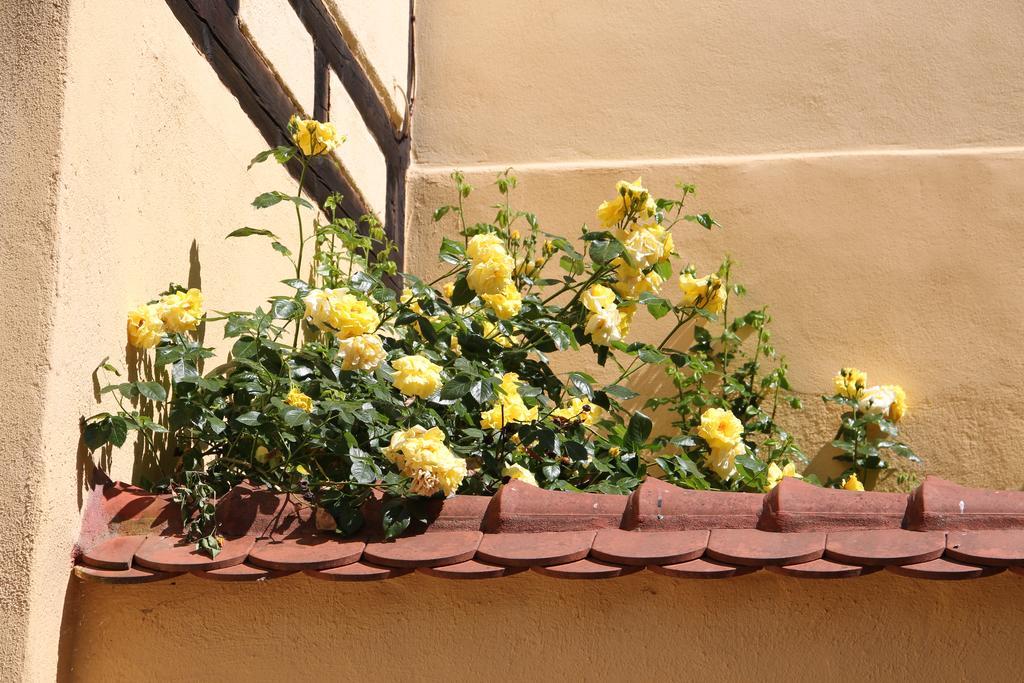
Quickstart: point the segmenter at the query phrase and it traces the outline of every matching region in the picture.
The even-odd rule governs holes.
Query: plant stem
[[[304,247],[305,242],[304,238],[303,223],[301,213],[301,208],[298,202],[295,202],[295,209],[298,226],[299,240],[298,254],[295,264],[295,275],[296,279],[301,279],[301,270]],[[304,156],[302,159],[302,168],[296,193],[296,197],[300,199],[308,166],[308,161]],[[298,342],[301,325],[301,318],[296,321],[292,349],[297,349]]]

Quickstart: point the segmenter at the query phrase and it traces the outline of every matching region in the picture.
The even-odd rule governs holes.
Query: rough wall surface
[[[526,573],[494,581],[451,581],[416,574],[375,584],[342,584],[295,576],[258,584],[224,584],[187,576],[169,587],[82,585],[82,608],[68,677],[76,680],[259,681],[288,680],[441,681],[830,680],[1013,681],[1024,663],[1019,628],[1024,580],[1008,574],[965,583],[924,582],[883,573],[846,581],[788,579],[764,572],[724,581],[674,580],[644,572],[611,581],[567,581]]]
[[[845,364],[864,369],[873,383],[901,383],[909,393],[910,413],[903,433],[926,461],[925,471],[966,484],[1013,488],[1024,486],[1024,463],[1016,447],[1024,432],[1015,378],[1024,368],[1019,353],[1024,275],[1018,260],[1024,248],[1024,77],[1013,65],[1024,59],[1024,46],[1013,29],[1024,19],[1024,5],[971,2],[937,8],[924,2],[780,3],[756,11],[744,2],[697,3],[651,2],[624,10],[619,3],[464,3],[440,0],[422,4],[417,15],[419,94],[415,116],[415,160],[410,188],[409,270],[426,275],[437,270],[436,251],[441,233],[454,231],[453,220],[432,224],[431,210],[455,197],[447,176],[458,167],[478,189],[468,222],[494,219],[494,175],[512,165],[521,179],[513,203],[536,213],[545,230],[575,236],[620,179],[642,178],[658,196],[671,196],[677,180],[698,185],[692,208],[711,212],[725,227],[711,233],[683,223],[674,235],[680,266],[690,261],[706,274],[728,253],[737,261],[736,280],[749,286],[748,308],[769,305],[777,347],[791,363],[791,378],[807,409],[787,421],[821,474],[835,474],[828,445],[838,424],[838,413],[816,398],[831,389],[831,376]],[[657,342],[671,327],[640,312],[629,338]],[[650,394],[665,382],[657,373],[638,376],[633,387]],[[677,300],[680,291],[669,281],[662,293]]]
[[[1020,578],[1009,574],[962,584],[922,582],[881,574],[836,584],[759,574],[723,583],[674,581],[644,573],[611,582],[561,582],[528,573],[496,583],[456,584],[418,575],[375,585],[326,584],[300,576],[257,585],[224,585],[193,578],[133,588],[68,583],[70,558],[87,471],[75,419],[97,411],[90,373],[102,357],[124,358],[124,313],[174,280],[202,286],[211,309],[251,305],[282,264],[259,242],[225,243],[223,234],[245,224],[287,232],[291,216],[248,209],[252,195],[292,183],[273,165],[243,170],[263,141],[162,2],[134,3],[129,32],[119,3],[6,3],[0,11],[1,56],[2,126],[4,293],[2,343],[0,405],[5,437],[0,445],[0,680],[337,678],[343,671],[371,680],[462,678],[620,679],[691,675],[716,681],[781,675],[795,679],[1012,679],[1020,669]],[[1022,362],[1012,354],[1021,330],[1022,165],[1020,43],[1013,33],[1023,11],[1016,3],[970,3],[937,11],[926,3],[786,4],[755,12],[737,1],[681,9],[677,2],[650,2],[622,22],[620,3],[461,3],[432,0],[418,4],[420,82],[410,200],[410,268],[426,272],[437,244],[428,211],[451,197],[444,181],[452,167],[463,167],[479,187],[508,164],[520,167],[521,198],[552,231],[573,232],[620,177],[641,174],[653,188],[666,193],[677,178],[700,184],[699,206],[715,211],[727,230],[711,235],[688,232],[677,240],[684,257],[709,270],[724,251],[736,256],[755,303],[771,303],[780,348],[789,354],[798,390],[813,397],[841,363],[858,363],[879,380],[901,381],[914,401],[907,432],[934,472],[967,484],[1020,488],[1024,466],[1012,447],[1024,434],[1012,384]],[[394,40],[378,37],[364,51],[387,53],[376,67],[382,82],[398,81],[407,36],[396,29]],[[129,449],[104,456],[114,477],[139,480],[152,467]],[[815,405],[797,424],[802,435],[827,440],[834,418]],[[351,15],[356,36],[388,24]],[[646,319],[634,327],[654,337],[660,327]]]
[[[30,604],[28,589],[31,577],[35,523],[46,504],[42,482],[43,468],[39,458],[43,440],[41,429],[52,330],[56,256],[54,239],[67,17],[66,2],[28,4],[3,3],[0,8],[0,92],[0,190],[0,251],[5,265],[0,270],[0,309],[3,321],[0,325],[0,378],[0,460],[0,602],[0,681],[17,680],[25,660]]]

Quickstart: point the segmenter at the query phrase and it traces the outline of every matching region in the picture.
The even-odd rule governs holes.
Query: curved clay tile
[[[375,564],[390,567],[435,567],[460,563],[473,558],[484,534],[478,531],[437,531],[414,536],[401,537],[392,541],[367,543],[363,553],[364,559]]]
[[[1003,491],[969,488],[930,475],[909,497],[906,528],[916,530],[975,530],[1024,528],[1024,491]]]
[[[826,579],[855,577],[879,571],[882,567],[868,567],[834,562],[826,559],[819,559],[804,563],[791,565],[765,567],[770,571],[778,574],[800,578],[807,578]]]
[[[941,557],[946,547],[945,532],[918,532],[899,529],[887,530],[830,532],[827,539],[825,557],[834,561],[869,566],[882,566],[921,563]]]
[[[1015,529],[1011,530],[953,531],[947,533],[946,551],[945,556],[954,560],[991,566],[1024,565],[1024,530]]]
[[[515,480],[501,487],[490,500],[483,523],[483,529],[489,533],[508,532],[516,533],[554,531],[566,532],[605,528],[619,528],[628,496],[618,495],[549,491]]]
[[[925,562],[905,565],[895,565],[886,567],[887,570],[896,574],[913,578],[918,578],[938,580],[952,580],[976,578],[987,576],[1004,571],[1004,568],[988,568],[965,564],[943,559],[936,559]]]
[[[759,567],[741,567],[704,559],[696,559],[686,562],[669,565],[651,565],[647,568],[657,573],[676,578],[712,579],[733,577],[751,573],[759,570]]]
[[[622,521],[622,529],[637,529],[645,531],[729,529],[752,529],[757,526],[763,507],[764,494],[711,491],[699,491],[681,488],[656,479],[647,478],[630,496]]]
[[[193,570],[191,574],[204,578],[221,581],[254,581],[271,579],[291,575],[294,571],[274,571],[247,563],[243,563],[220,569],[208,570]]]
[[[705,530],[650,532],[628,531],[619,529],[603,529],[598,531],[589,554],[596,559],[626,565],[644,566],[650,564],[674,564],[698,558],[704,554],[710,532]]]
[[[388,579],[412,573],[413,568],[383,567],[364,562],[357,562],[339,567],[323,570],[305,570],[304,573],[315,578],[338,581],[368,581]]]
[[[711,531],[706,553],[708,557],[727,563],[748,566],[784,565],[804,563],[822,557],[825,548],[826,536],[824,532],[780,533],[768,532],[752,529],[715,529]]]
[[[310,536],[301,537],[289,537],[278,540],[264,539],[257,541],[249,555],[248,562],[267,569],[285,571],[294,571],[306,569],[327,569],[357,562],[362,555],[366,544],[361,540],[345,539],[327,535]]]
[[[812,485],[794,478],[784,478],[774,489],[765,496],[763,514],[758,528],[773,531],[786,532],[900,528],[903,522],[908,502],[908,494],[876,492],[858,492],[824,488]]]
[[[417,570],[422,573],[439,578],[454,579],[480,579],[497,578],[525,571],[527,568],[519,568],[507,567],[485,563],[475,560],[469,560],[457,564],[438,567],[424,567]]]
[[[569,563],[585,558],[590,551],[595,535],[595,531],[568,531],[562,532],[512,533],[486,534],[483,539],[477,552],[478,559],[495,564],[518,567],[544,566]]]
[[[126,584],[145,583],[164,580],[180,576],[181,572],[161,572],[139,567],[121,570],[112,570],[95,568],[84,565],[76,565],[74,569],[75,575],[83,579],[107,583]]]
[[[168,572],[180,572],[198,569],[202,570],[219,569],[242,563],[248,555],[254,544],[254,537],[248,536],[223,540],[221,550],[214,559],[197,550],[194,542],[187,541],[180,536],[162,535],[148,536],[135,555],[135,563],[148,568]]]
[[[594,579],[611,578],[634,573],[644,568],[637,566],[624,566],[587,559],[583,559],[569,563],[558,565],[533,567],[533,571],[550,577],[568,579]]]
[[[125,570],[131,567],[135,554],[148,536],[114,536],[83,552],[81,558],[84,563],[95,568],[113,570]]]

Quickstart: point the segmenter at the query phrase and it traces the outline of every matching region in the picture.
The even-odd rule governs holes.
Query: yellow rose
[[[740,442],[731,447],[714,448],[706,455],[704,461],[707,467],[716,473],[723,481],[731,479],[737,472],[735,464],[735,458],[746,452],[746,447],[744,443]]]
[[[509,320],[518,314],[522,307],[522,297],[515,285],[509,282],[501,292],[494,294],[483,294],[481,297],[485,302],[494,312],[499,319],[504,320]]]
[[[796,472],[796,468],[794,463],[787,463],[784,467],[780,468],[774,461],[768,465],[767,474],[766,491],[773,490],[781,480],[788,477],[802,478],[802,475]]]
[[[578,397],[573,397],[568,404],[551,412],[551,416],[570,421],[578,421],[583,424],[589,426],[601,418],[603,412],[602,408]]]
[[[535,487],[539,486],[535,476],[527,469],[521,465],[517,464],[512,464],[505,467],[501,473],[503,477],[510,477],[510,479],[518,480]]]
[[[682,305],[689,307],[697,306],[702,309],[712,313],[719,313],[724,309],[727,299],[727,293],[718,276],[713,274],[703,278],[695,278],[692,273],[687,272],[679,277],[679,286],[683,294]]]
[[[626,299],[637,300],[643,292],[650,292],[657,294],[664,281],[662,277],[653,271],[645,273],[629,266],[624,262],[620,262],[616,267],[617,282],[612,284],[612,288],[621,296]]]
[[[489,258],[473,262],[466,279],[469,286],[477,295],[490,294],[496,294],[504,290],[510,281],[515,264],[512,258],[506,254],[492,254]]]
[[[906,393],[900,385],[884,385],[894,393],[895,399],[890,407],[888,415],[888,419],[894,422],[899,422],[906,413],[908,408]]]
[[[834,378],[834,384],[837,394],[849,398],[857,399],[866,386],[867,374],[853,367],[844,367]]]
[[[511,348],[514,344],[513,340],[501,332],[500,328],[489,320],[484,319],[480,322],[482,329],[482,336],[486,339],[493,341],[503,347],[507,348]]]
[[[383,449],[383,455],[395,464],[403,475],[410,478],[410,490],[417,495],[430,496],[442,490],[447,497],[454,494],[467,473],[465,461],[453,454],[444,443],[445,436],[438,428],[434,427],[428,430],[418,424],[409,430],[396,432],[392,435],[389,447]]]
[[[508,256],[504,241],[496,233],[483,233],[474,236],[468,241],[466,252],[469,258],[474,261],[481,261],[488,260],[495,256]]]
[[[164,331],[164,324],[162,320],[160,307],[156,305],[142,305],[128,313],[127,330],[128,339],[131,346],[140,349],[148,349],[154,347],[161,341]]]
[[[366,302],[352,294],[345,288],[312,290],[304,297],[305,309],[305,317],[317,328],[334,333],[339,340],[374,332],[380,324],[379,314]]]
[[[183,292],[179,291],[162,298],[159,307],[165,330],[171,333],[180,333],[188,331],[193,331],[199,326],[203,313],[203,298],[200,290],[193,288]]]
[[[615,295],[613,291],[604,285],[596,284],[586,290],[581,297],[581,302],[586,309],[591,312],[596,312],[602,309],[614,308],[615,304]]]
[[[732,449],[742,441],[743,429],[743,423],[729,410],[714,408],[709,408],[701,415],[701,423],[696,432],[712,449],[727,450]]]
[[[293,386],[287,395],[284,402],[289,405],[307,412],[311,412],[313,408],[313,402],[312,398],[305,394],[297,387]]]
[[[509,423],[527,423],[536,421],[538,417],[538,410],[536,406],[528,409],[518,390],[519,380],[517,373],[505,373],[502,378],[499,398],[491,408],[481,413],[481,427],[487,429],[500,429]]]
[[[399,358],[392,362],[395,373],[392,381],[394,386],[405,395],[427,398],[433,394],[441,387],[441,367],[433,363],[425,357],[420,355],[412,355]]]
[[[843,480],[841,486],[842,489],[850,491],[865,491],[863,484],[858,479],[855,473],[851,473],[850,477]]]
[[[454,292],[454,282],[446,282],[442,287],[442,293],[446,298],[451,299]]]
[[[645,269],[649,268],[660,262],[668,260],[672,250],[671,238],[662,226],[655,224],[643,226],[637,226],[630,230],[622,230],[618,231],[619,238],[633,262],[634,267]]]
[[[623,320],[617,308],[603,308],[589,314],[585,326],[585,333],[591,336],[592,343],[599,346],[609,346],[611,343],[622,339],[622,328]]]
[[[301,119],[294,114],[289,123],[289,128],[294,144],[307,156],[316,156],[331,152],[340,144],[345,141],[345,136],[339,135],[333,123],[324,123],[311,119]]]
[[[650,217],[656,212],[656,205],[646,188],[642,187],[642,179],[638,178],[634,183],[619,181],[616,185],[618,196],[611,200],[603,202],[597,209],[597,217],[604,227],[611,227],[621,222],[628,212],[632,210],[639,216]]]
[[[618,309],[620,316],[620,320],[618,328],[621,339],[625,339],[629,332],[634,315],[636,311],[636,304],[627,306],[623,306]]]
[[[348,371],[358,370],[363,371],[374,371],[387,356],[380,337],[374,334],[363,334],[338,341],[339,356],[342,360],[342,369]]]
[[[462,350],[457,335],[453,334],[450,337],[450,343],[449,347],[452,353],[457,356],[462,356]]]

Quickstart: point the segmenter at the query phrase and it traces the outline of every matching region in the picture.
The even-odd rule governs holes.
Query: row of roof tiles
[[[977,578],[1009,569],[1024,574],[1024,493],[970,489],[931,477],[912,493],[851,492],[819,488],[794,479],[786,479],[768,494],[691,491],[650,478],[629,496],[545,491],[513,480],[492,497],[460,496],[433,502],[429,523],[392,542],[373,537],[346,539],[316,530],[313,510],[299,499],[246,486],[236,487],[218,503],[218,518],[226,539],[221,553],[212,560],[180,536],[180,514],[169,498],[114,483],[98,490],[86,513],[75,572],[82,578],[128,583],[162,580],[187,572],[219,580],[260,580],[301,572],[327,580],[368,580],[390,578],[417,571],[445,578],[497,578],[529,569],[560,578],[610,578],[645,570],[681,578],[725,578],[764,569],[790,576],[813,578],[853,577],[883,569],[918,578],[947,579]],[[379,500],[364,509],[369,518],[379,514]]]

